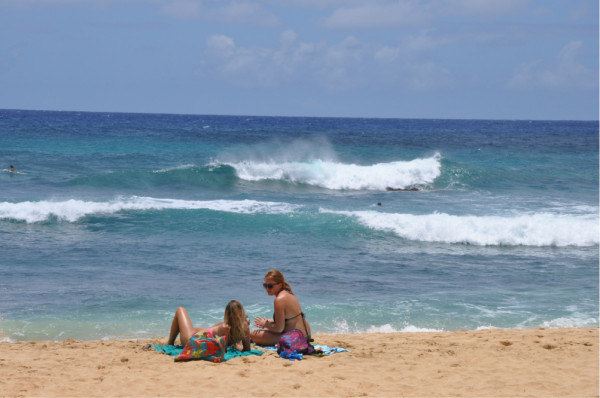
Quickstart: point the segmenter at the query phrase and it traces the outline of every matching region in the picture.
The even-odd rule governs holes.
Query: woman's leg
[[[251,339],[255,344],[265,346],[276,345],[274,344],[278,343],[282,333],[276,333],[265,330],[256,330],[251,333]]]
[[[167,344],[173,345],[178,334],[180,334],[180,338],[181,344],[185,345],[189,339],[195,332],[195,328],[193,328],[191,319],[187,311],[184,307],[179,307],[176,311],[173,319],[171,327]]]

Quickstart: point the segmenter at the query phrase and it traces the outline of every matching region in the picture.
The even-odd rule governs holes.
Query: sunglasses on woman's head
[[[263,283],[263,287],[266,289],[271,289],[277,284],[267,283]]]

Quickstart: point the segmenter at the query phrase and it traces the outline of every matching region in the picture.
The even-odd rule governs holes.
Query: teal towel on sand
[[[166,354],[172,356],[176,356],[180,355],[183,350],[183,346],[179,345],[153,344],[152,347],[157,352]],[[224,357],[225,361],[238,357],[247,356],[258,355],[262,355],[262,351],[258,350],[240,351],[232,347],[228,347],[227,351]]]
[[[327,356],[331,355],[335,353],[344,352],[348,352],[348,350],[344,348],[338,347],[331,347],[326,345],[318,344],[313,344],[315,351],[314,356]],[[263,349],[273,351],[277,351],[277,346],[264,346]]]

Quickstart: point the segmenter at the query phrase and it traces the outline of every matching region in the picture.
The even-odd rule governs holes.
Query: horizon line
[[[41,112],[87,113],[124,114],[153,115],[191,116],[247,117],[278,118],[318,118],[341,119],[370,119],[393,120],[441,120],[464,121],[509,121],[554,122],[594,122],[599,123],[599,119],[524,119],[514,118],[516,119],[474,118],[444,117],[397,117],[375,116],[322,116],[290,115],[263,115],[241,114],[216,114],[188,113],[156,112],[148,112],[108,111],[75,110],[35,109],[0,108],[0,111],[18,111]]]

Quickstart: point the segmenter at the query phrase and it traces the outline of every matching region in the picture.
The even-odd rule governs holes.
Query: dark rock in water
[[[419,191],[421,190],[417,187],[399,188],[390,187],[386,187],[386,191]]]

